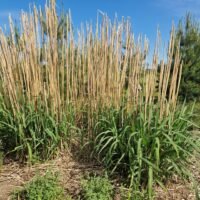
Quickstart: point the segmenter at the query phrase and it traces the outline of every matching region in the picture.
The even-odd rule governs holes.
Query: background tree
[[[193,100],[195,100],[193,99],[200,100],[200,26],[198,21],[189,13],[187,13],[185,19],[180,20],[177,31],[176,35],[178,40],[179,38],[180,40],[180,44],[181,48],[180,49],[183,61],[183,70],[181,83],[180,88],[180,95],[181,99]]]

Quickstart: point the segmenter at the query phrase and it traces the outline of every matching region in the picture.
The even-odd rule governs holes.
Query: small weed
[[[111,183],[110,182],[107,177],[101,177],[95,176],[97,177],[92,177],[87,180],[85,180],[82,182],[83,194],[85,200],[111,200],[113,195],[113,187]]]
[[[20,191],[16,191],[14,192],[12,200],[56,200],[63,200],[64,198],[64,192],[63,188],[59,185],[58,181],[58,177],[57,175],[50,172],[48,172],[43,176],[41,177],[37,176],[21,190]]]

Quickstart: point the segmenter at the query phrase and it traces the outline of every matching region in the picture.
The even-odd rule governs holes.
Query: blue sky
[[[200,18],[200,0],[61,0],[57,0],[57,8],[61,10],[62,6],[61,1],[62,1],[66,10],[70,8],[72,15],[73,23],[76,28],[81,22],[90,21],[95,21],[97,14],[97,9],[107,13],[112,19],[116,12],[119,18],[129,16],[131,19],[133,27],[133,31],[135,32],[136,36],[140,33],[147,36],[151,42],[155,41],[157,26],[160,29],[162,38],[165,42],[169,37],[169,31],[173,20],[176,24],[180,18],[184,16],[187,11],[191,12],[198,18]],[[8,23],[8,15],[10,12],[13,18],[18,18],[20,10],[25,10],[26,12],[29,8],[29,5],[35,3],[36,5],[40,5],[43,7],[46,1],[47,0],[2,0],[0,6],[0,26],[3,26]]]

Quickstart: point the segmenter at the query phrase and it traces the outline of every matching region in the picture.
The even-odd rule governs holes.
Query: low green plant
[[[51,172],[47,172],[44,176],[40,177],[41,176],[36,176],[32,181],[24,186],[24,189],[23,189],[19,191],[15,191],[13,195],[12,200],[61,200],[65,199],[64,195],[64,191],[62,187],[59,184],[58,179],[58,175]]]
[[[196,149],[199,153],[199,147],[196,139],[192,135],[191,130],[193,123],[189,121],[192,117],[193,109],[188,110],[185,105],[177,109],[175,113],[162,118],[160,116],[159,108],[155,106],[149,106],[146,112],[142,110],[138,113],[130,113],[123,109],[111,109],[106,111],[101,114],[99,121],[96,125],[96,129],[95,152],[98,157],[111,172],[118,172],[123,173],[125,177],[129,177],[130,188],[136,192],[144,190],[147,190],[149,199],[153,198],[153,185],[158,184],[162,186],[166,180],[175,174],[185,178],[189,177],[188,164],[188,159]],[[134,199],[137,195],[133,196],[132,192],[129,192]]]
[[[103,177],[95,176],[96,177],[91,177],[87,180],[85,180],[82,182],[82,186],[83,194],[85,200],[112,200],[113,198],[113,187],[111,183],[107,177]]]

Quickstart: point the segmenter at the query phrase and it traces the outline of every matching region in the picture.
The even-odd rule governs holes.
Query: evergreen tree
[[[180,21],[179,24],[176,36],[177,36],[177,39],[180,39],[180,50],[182,57],[183,63],[183,67],[182,78],[180,88],[180,97],[183,99],[192,100],[197,99],[195,100],[200,100],[200,29],[199,22],[195,19],[194,19],[190,13],[186,15],[185,19]]]

